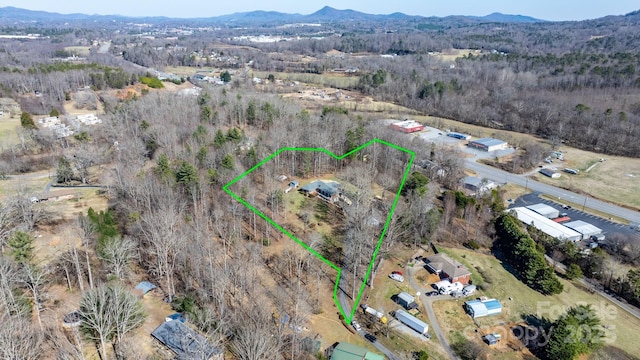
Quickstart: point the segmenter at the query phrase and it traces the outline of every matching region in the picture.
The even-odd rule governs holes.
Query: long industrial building
[[[550,206],[543,203],[537,203],[539,204],[529,205],[531,206],[526,206],[526,208],[535,212],[550,219],[554,219],[558,217],[559,217],[560,211]]]
[[[584,235],[561,224],[555,222],[550,219],[531,210],[525,207],[517,207],[506,210],[515,212],[518,219],[527,225],[531,225],[548,235],[561,240],[572,241],[580,241]]]
[[[483,138],[468,142],[468,146],[489,152],[497,150],[503,150],[508,148],[508,143],[504,141],[492,138]]]

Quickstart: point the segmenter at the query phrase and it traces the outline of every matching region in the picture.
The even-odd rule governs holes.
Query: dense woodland
[[[110,208],[81,215],[73,225],[69,250],[45,265],[33,261],[33,231],[66,224],[22,192],[4,198],[0,207],[0,311],[6,326],[0,333],[1,358],[38,359],[49,353],[60,359],[82,358],[83,344],[93,344],[103,358],[142,358],[129,336],[144,319],[139,303],[122,289],[142,277],[154,281],[170,303],[215,344],[239,359],[313,359],[317,354],[306,345],[310,341],[291,329],[306,326],[310,316],[321,312],[321,299],[331,293],[335,272],[282,235],[267,222],[222,191],[222,186],[282,147],[326,148],[336,154],[343,154],[376,137],[414,151],[417,159],[436,162],[439,168],[413,167],[393,217],[378,259],[399,248],[412,248],[434,242],[496,253],[515,264],[522,280],[545,295],[560,292],[562,286],[541,256],[544,252],[595,277],[633,302],[640,298],[640,276],[633,269],[624,276],[612,276],[618,263],[638,266],[640,250],[625,238],[616,239],[608,254],[599,250],[586,257],[529,229],[520,229],[507,214],[498,218],[504,209],[500,191],[482,196],[467,196],[458,189],[464,166],[459,155],[447,148],[422,146],[421,142],[379,126],[372,118],[339,108],[306,109],[277,95],[258,93],[249,82],[238,78],[225,87],[205,86],[199,96],[184,96],[158,91],[123,100],[107,92],[146,80],[149,69],[173,65],[242,68],[251,61],[253,69],[274,72],[293,67],[305,72],[323,73],[335,68],[358,67],[358,82],[352,89],[421,111],[490,127],[536,134],[556,144],[562,142],[603,153],[636,156],[640,153],[639,61],[638,14],[577,23],[421,25],[396,31],[348,31],[323,38],[255,45],[205,32],[179,39],[179,46],[167,40],[140,39],[137,33],[112,33],[101,30],[47,31],[51,38],[29,41],[0,40],[0,80],[3,96],[18,99],[25,114],[49,114],[71,97],[90,108],[102,104],[105,114],[102,126],[65,141],[27,125],[20,131],[21,145],[2,150],[0,168],[2,175],[54,168],[60,184],[103,184]],[[307,245],[343,268],[346,292],[354,298],[381,228],[370,219],[384,220],[410,155],[377,143],[340,163],[319,152],[284,153],[233,188],[271,218],[287,219],[286,207],[276,179],[281,173],[305,179],[331,174],[363,191],[349,194],[355,205],[341,210],[309,198],[298,217],[303,226],[287,224]],[[74,338],[58,332],[56,324],[41,319],[42,312],[58,305],[46,292],[52,283],[83,294],[79,310],[84,325]],[[63,62],[65,46],[82,45],[97,37],[113,42],[108,54],[93,51],[80,63]],[[447,63],[428,55],[452,48],[485,50]],[[311,230],[315,221],[334,222],[332,232],[322,235]],[[292,328],[278,326],[273,314],[289,314]],[[570,322],[587,310],[576,308],[560,321]],[[314,58],[304,65],[290,60],[300,53]],[[374,200],[371,183],[383,189],[382,201]],[[214,45],[220,42],[245,46],[220,49]],[[345,53],[341,56],[326,56],[331,49]],[[550,357],[564,353],[560,345]],[[120,306],[98,308],[105,302]],[[518,248],[507,246],[519,239]],[[390,59],[379,54],[398,54]],[[281,246],[280,254],[269,251]],[[349,53],[367,53],[353,58]]]

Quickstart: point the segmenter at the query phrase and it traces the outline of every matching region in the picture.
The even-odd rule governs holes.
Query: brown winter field
[[[469,54],[477,55],[481,53],[481,51],[476,49],[446,49],[439,53],[434,54],[429,56],[435,58],[444,62],[452,62],[456,59]]]
[[[561,279],[565,289],[561,294],[545,296],[527,287],[503,267],[499,259],[492,256],[464,249],[449,249],[442,250],[468,267],[475,276],[482,279],[478,284],[483,289],[476,294],[498,299],[504,308],[501,315],[478,319],[480,328],[476,327],[471,319],[464,313],[461,300],[450,300],[434,302],[434,308],[441,324],[450,337],[456,333],[479,340],[481,332],[488,328],[495,329],[496,325],[504,327],[498,331],[502,334],[512,334],[509,328],[502,325],[522,322],[522,314],[532,314],[545,317],[553,321],[569,307],[579,304],[591,304],[605,327],[605,345],[612,345],[634,355],[640,351],[640,346],[635,337],[640,321],[627,313],[596,293],[591,293],[569,281]],[[495,347],[498,353],[509,352],[507,344],[513,343],[512,338]],[[512,351],[513,358],[522,358],[523,351]],[[510,358],[507,354],[497,358]]]
[[[17,131],[20,127],[20,120],[19,115],[11,118],[7,111],[4,115],[0,116],[0,150],[3,150],[19,144],[19,139]]]
[[[563,173],[559,179],[552,179],[540,174],[534,175],[537,181],[568,189],[575,192],[588,194],[599,199],[622,205],[634,209],[640,209],[640,159],[604,155],[561,146],[560,150],[564,152],[565,161],[554,160],[553,166],[561,170],[565,168],[575,168],[581,170],[578,175]],[[606,159],[601,163],[599,159]]]
[[[63,49],[66,51],[76,55],[77,56],[88,56],[90,53],[91,46],[68,46]]]

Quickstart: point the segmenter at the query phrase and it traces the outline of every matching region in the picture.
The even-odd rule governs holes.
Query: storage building
[[[538,171],[540,172],[540,173],[551,178],[560,178],[561,176],[562,175],[558,172],[550,169],[544,168]]]
[[[560,240],[575,241],[580,241],[583,235],[576,231],[566,227],[563,225],[555,222],[531,210],[524,207],[517,207],[506,210],[510,212],[513,211],[519,220],[527,225],[531,225],[548,235],[556,238]]]
[[[599,228],[589,223],[579,220],[569,222],[562,224],[570,229],[574,230],[582,235],[582,240],[588,239],[592,236],[595,236],[602,233],[602,229]]]
[[[550,206],[543,203],[537,203],[539,204],[529,205],[531,206],[526,206],[526,208],[535,212],[550,219],[554,219],[558,217],[559,217],[560,211]]]
[[[502,307],[499,301],[495,299],[489,299],[485,300],[474,300],[465,302],[465,310],[472,318],[476,318],[494,315],[500,314],[502,310]]]
[[[507,142],[498,139],[490,138],[483,138],[468,142],[468,146],[489,152],[498,150],[502,150],[507,149],[508,145]]]
[[[400,309],[395,312],[395,317],[401,322],[412,329],[421,334],[427,333],[428,329],[428,325],[424,322],[418,319],[412,315]]]
[[[420,131],[424,130],[424,125],[412,120],[404,120],[406,121],[396,122],[391,124],[391,127],[396,130],[406,133],[411,133]]]
[[[384,360],[384,356],[374,353],[370,352],[366,349],[362,347],[348,343],[344,342],[339,342],[333,349],[330,360]]]
[[[487,179],[483,179],[478,177],[468,176],[463,179],[463,185],[465,188],[475,192],[483,192],[492,189],[496,187],[495,183],[492,181]]]
[[[401,292],[401,293],[397,295],[397,303],[404,307],[405,309],[409,310],[414,309],[418,307],[417,303],[415,303],[415,298],[409,294],[405,292]]]

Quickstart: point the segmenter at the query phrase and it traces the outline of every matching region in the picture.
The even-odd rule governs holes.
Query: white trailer
[[[416,318],[403,310],[400,309],[395,312],[395,317],[401,322],[410,328],[421,334],[427,333],[428,329],[428,324]]]

